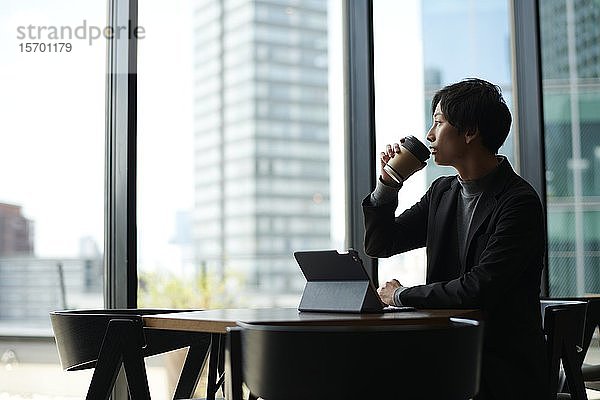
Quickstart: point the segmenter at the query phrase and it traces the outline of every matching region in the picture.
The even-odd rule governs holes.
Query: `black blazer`
[[[484,325],[484,345],[480,399],[543,399],[547,380],[545,344],[542,328],[539,295],[545,248],[544,218],[541,203],[534,189],[513,171],[505,158],[499,165],[489,189],[483,193],[473,217],[463,258],[459,256],[457,232],[457,200],[461,188],[456,176],[437,178],[419,202],[395,218],[396,202],[376,207],[371,204],[369,196],[362,201],[365,220],[365,252],[372,257],[385,257],[426,246],[427,262],[426,284],[409,288],[401,293],[402,304],[423,308],[481,308]]]

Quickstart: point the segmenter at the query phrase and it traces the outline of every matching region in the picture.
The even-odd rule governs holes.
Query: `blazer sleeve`
[[[544,240],[543,233],[543,215],[539,197],[530,194],[525,196],[515,196],[502,206],[493,232],[489,237],[487,244],[481,254],[478,265],[473,266],[469,272],[453,280],[411,287],[401,293],[402,304],[426,308],[473,308],[493,305],[518,284],[527,285],[533,290],[539,290],[539,276],[543,263]]]
[[[370,195],[365,198],[362,203],[365,227],[365,253],[370,256],[383,258],[425,246],[426,242],[428,214],[429,206],[433,184],[419,201],[396,218],[395,211],[398,205],[397,199],[393,202],[378,206],[371,205]]]

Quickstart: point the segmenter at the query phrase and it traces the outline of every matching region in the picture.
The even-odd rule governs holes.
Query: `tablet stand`
[[[301,311],[340,312],[351,312],[355,313],[368,312],[382,312],[382,305],[377,295],[371,289],[369,291],[370,281],[366,281],[308,281],[305,287],[300,304],[298,308]]]

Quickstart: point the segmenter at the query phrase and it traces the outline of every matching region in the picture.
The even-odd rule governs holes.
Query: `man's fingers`
[[[391,144],[387,144],[386,147],[386,151],[389,156],[390,157],[394,157],[395,153],[394,149]]]
[[[388,160],[401,152],[400,145],[401,144],[395,143],[391,144],[387,144],[385,148],[385,151],[381,153],[382,155],[382,160],[383,158],[383,154],[385,154],[388,158]]]

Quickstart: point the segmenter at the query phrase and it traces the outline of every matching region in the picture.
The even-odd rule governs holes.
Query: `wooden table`
[[[452,309],[421,310],[390,312],[370,314],[300,312],[294,308],[269,308],[267,309],[227,309],[185,312],[143,316],[144,326],[148,328],[225,334],[227,327],[235,327],[237,322],[290,325],[355,325],[438,324],[447,322],[449,317],[470,318],[478,318],[480,314],[478,310],[466,309],[461,310]]]
[[[300,312],[294,308],[270,308],[266,309],[227,309],[184,312],[168,314],[149,315],[143,317],[144,327],[154,329],[211,333],[211,345],[208,374],[207,399],[214,400],[217,391],[224,381],[224,376],[216,377],[223,368],[224,336],[228,327],[235,327],[238,322],[253,323],[291,325],[334,325],[338,326],[375,325],[421,325],[444,324],[452,317],[477,319],[481,313],[477,310],[439,309],[403,311],[372,314],[328,313]]]

